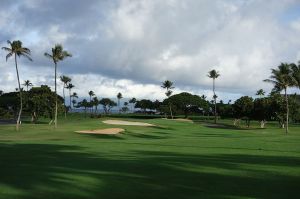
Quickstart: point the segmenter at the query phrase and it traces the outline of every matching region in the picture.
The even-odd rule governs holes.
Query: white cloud
[[[163,98],[159,84],[166,79],[174,81],[178,91],[186,90],[194,93],[210,95],[211,80],[207,76],[207,72],[213,68],[219,70],[221,74],[217,81],[219,95],[226,99],[235,98],[241,95],[253,95],[258,88],[270,89],[271,86],[261,81],[269,76],[271,66],[275,67],[281,62],[294,62],[300,59],[299,18],[291,19],[286,21],[281,19],[292,7],[300,4],[295,0],[279,1],[275,0],[265,1],[256,0],[250,1],[237,0],[233,1],[164,0],[122,0],[105,2],[93,1],[89,4],[83,1],[74,1],[71,12],[63,8],[69,1],[62,1],[57,4],[50,1],[44,1],[43,5],[37,0],[32,0],[25,3],[19,2],[17,6],[13,4],[9,6],[11,10],[18,11],[14,17],[10,15],[9,26],[7,18],[0,20],[0,26],[11,39],[20,39],[24,41],[24,45],[31,48],[34,61],[31,66],[26,62],[21,61],[21,65],[28,69],[23,75],[37,82],[52,82],[48,78],[52,72],[52,63],[44,58],[43,53],[50,50],[55,43],[61,43],[75,56],[59,64],[59,71],[67,75],[72,74],[77,91],[82,95],[86,95],[86,91],[93,88],[101,96],[114,97],[118,91],[137,97]],[[10,81],[6,82],[2,79],[7,76],[7,67],[0,74],[2,87],[13,88]],[[0,9],[0,16],[4,11]],[[0,40],[1,45],[6,45]],[[6,56],[1,52],[1,57]]]

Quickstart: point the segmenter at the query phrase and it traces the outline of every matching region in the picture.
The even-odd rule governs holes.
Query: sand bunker
[[[189,119],[177,118],[179,119],[174,119],[172,120],[179,121],[188,122],[193,123],[193,121]]]
[[[156,126],[154,125],[149,123],[139,122],[124,121],[120,120],[104,120],[106,121],[101,121],[106,124],[121,125],[125,125],[140,126]]]
[[[174,119],[161,118],[163,119],[176,121],[180,121],[193,123],[193,121],[189,119],[180,118]]]
[[[99,134],[112,135],[120,133],[124,131],[124,129],[120,128],[106,128],[108,129],[103,129],[91,130],[75,131],[76,133],[89,134]]]

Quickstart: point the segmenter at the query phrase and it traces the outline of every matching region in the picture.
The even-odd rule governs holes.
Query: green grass
[[[255,126],[250,129],[238,129],[231,127],[229,121],[225,121],[226,125],[219,127],[207,126],[203,123],[189,123],[157,119],[141,120],[158,125],[154,127],[141,127],[119,126],[126,129],[125,133],[117,136],[89,135],[76,134],[72,131],[79,130],[104,128],[113,126],[101,123],[99,119],[85,119],[78,116],[73,117],[59,123],[59,128],[55,130],[46,124],[23,124],[20,132],[14,131],[14,125],[0,125],[0,198],[7,199],[13,198],[30,199],[41,198],[45,199],[78,198],[141,198],[145,199],[162,198],[182,199],[193,198],[298,198],[300,193],[300,127],[292,126],[290,134],[285,135],[283,130],[277,128],[275,124],[268,124],[266,129],[259,129]]]

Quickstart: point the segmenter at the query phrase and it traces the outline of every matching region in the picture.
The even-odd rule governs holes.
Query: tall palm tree
[[[256,95],[260,97],[261,98],[263,98],[261,97],[265,95],[265,91],[263,89],[259,89],[256,93]]]
[[[34,85],[29,81],[31,80],[25,80],[23,84],[22,85],[26,86],[26,90],[28,93],[28,87],[32,87]]]
[[[172,94],[174,92],[171,90],[175,88],[173,85],[173,84],[174,83],[169,80],[165,80],[162,84],[161,88],[162,86],[162,88],[166,89],[166,93],[165,93],[168,99]],[[172,106],[170,102],[169,103],[169,107],[171,118],[173,119],[172,107],[170,106]]]
[[[213,69],[214,70],[209,71],[208,76],[208,77],[213,79],[213,92],[214,96],[213,94],[214,104],[214,122],[217,123],[217,106],[216,102],[217,96],[215,92],[215,80],[220,76],[219,72]]]
[[[76,103],[76,100],[73,98],[78,98],[78,94],[76,92],[73,92],[72,96],[71,94],[71,98],[73,99],[72,102],[73,106],[74,108],[74,104]],[[73,103],[74,99],[75,101],[75,103]]]
[[[120,100],[123,98],[122,93],[119,92],[117,95],[118,103],[119,113],[121,111],[120,106]]]
[[[91,90],[92,91],[88,91],[90,92],[88,93],[90,97],[90,105],[92,105],[92,96],[95,96],[95,93]],[[93,107],[91,106],[90,112],[92,112]]]
[[[72,103],[73,107],[75,107],[75,104],[78,102],[74,99],[73,98]]]
[[[21,88],[19,75],[18,68],[17,57],[19,57],[23,56],[32,61],[31,57],[30,56],[31,54],[29,49],[25,47],[22,46],[22,42],[18,40],[12,42],[8,40],[7,42],[9,46],[10,47],[3,47],[1,48],[9,53],[6,56],[6,61],[12,56],[14,56],[15,61],[15,65],[17,76],[19,90],[20,104],[20,108],[18,116],[16,125],[16,129],[19,130],[20,121],[22,112],[23,101],[22,100],[22,90]]]
[[[133,97],[133,98],[129,100],[129,103],[133,104],[132,105],[132,110],[131,110],[133,113],[134,109],[134,105],[136,102],[137,101],[136,98]]]
[[[284,93],[286,105],[286,115],[285,128],[286,134],[288,133],[289,115],[289,106],[287,90],[288,88],[296,85],[297,83],[295,79],[292,75],[292,71],[291,66],[293,65],[286,63],[281,63],[281,65],[279,65],[277,69],[271,69],[271,72],[272,74],[269,79],[263,80],[266,82],[268,82],[274,84],[274,88],[276,91],[280,91],[284,90]]]
[[[93,100],[93,104],[95,107],[95,113],[96,115],[98,111],[97,110],[98,106],[100,102],[100,100],[96,97],[94,97]]]
[[[60,77],[61,82],[63,82],[63,95],[64,101],[65,115],[65,119],[66,117],[66,104],[65,93],[65,89],[67,86],[70,81],[71,83],[71,78],[67,76],[63,76],[65,75],[61,76]]]
[[[55,128],[57,128],[57,117],[58,107],[57,90],[57,65],[59,61],[63,61],[65,58],[73,56],[70,53],[64,50],[63,51],[63,46],[60,44],[56,44],[52,50],[51,54],[47,53],[47,52],[43,54],[46,56],[46,57],[52,60],[55,66],[55,93],[56,97],[55,102]]]
[[[72,107],[71,103],[72,99],[72,94],[71,93],[72,89],[76,86],[71,83],[69,83],[66,88],[69,90],[69,98],[70,110]]]

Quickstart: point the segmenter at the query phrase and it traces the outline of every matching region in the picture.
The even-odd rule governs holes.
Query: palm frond
[[[26,57],[28,60],[33,61],[31,57],[30,56],[26,54],[22,54],[22,56]]]
[[[53,59],[53,56],[48,53],[44,53],[44,57],[45,56],[48,58]]]
[[[2,51],[3,50],[10,52],[13,50],[7,47],[2,47]]]
[[[8,58],[12,56],[14,54],[11,52],[7,54],[6,56],[6,60],[7,62]]]

